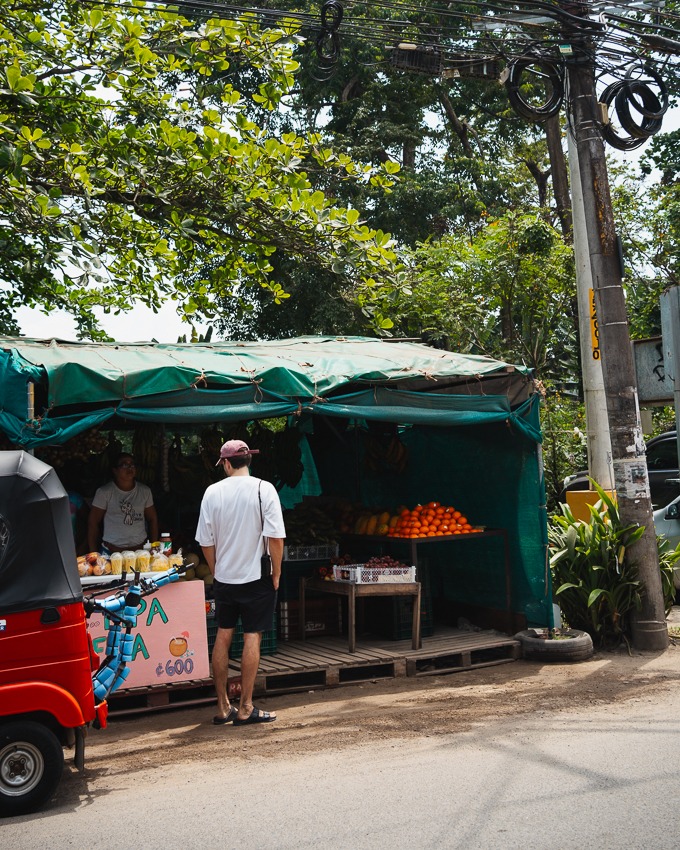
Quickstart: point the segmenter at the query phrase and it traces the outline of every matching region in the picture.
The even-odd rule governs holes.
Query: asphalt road
[[[82,776],[69,769],[56,802],[43,813],[0,822],[2,845],[13,850],[80,848],[91,850],[183,850],[198,847],[225,850],[284,850],[325,847],[336,850],[393,850],[397,848],[483,850],[587,850],[591,848],[675,850],[680,844],[676,822],[680,799],[680,693],[674,684],[612,705],[588,705],[563,711],[534,710],[520,715],[486,719],[457,734],[438,734],[336,747],[330,725],[327,748],[320,752],[271,758],[261,755],[270,732],[264,728],[229,731],[243,736],[242,758],[201,762],[181,760],[154,768],[140,753],[139,769],[125,775],[107,776],[105,771]]]

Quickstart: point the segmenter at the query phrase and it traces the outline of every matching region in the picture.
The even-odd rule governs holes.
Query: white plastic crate
[[[376,567],[368,567],[362,563],[352,565],[333,565],[334,578],[336,581],[361,584],[376,583],[412,583],[416,581],[416,567],[412,566],[380,568]]]
[[[329,543],[316,545],[312,544],[284,546],[283,560],[288,561],[329,560],[338,556],[339,552],[339,543]]]

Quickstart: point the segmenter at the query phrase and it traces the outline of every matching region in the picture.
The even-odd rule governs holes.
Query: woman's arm
[[[159,529],[157,513],[154,505],[144,508],[144,515],[147,523],[149,536],[149,541],[154,542],[159,541]]]
[[[103,508],[91,506],[88,518],[87,535],[88,552],[94,552],[99,551],[99,545],[101,541],[101,525],[106,512]]]

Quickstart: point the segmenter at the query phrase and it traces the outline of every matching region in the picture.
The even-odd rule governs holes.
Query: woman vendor
[[[97,551],[106,554],[128,550],[136,550],[142,547],[148,538],[152,541],[158,540],[158,519],[150,488],[142,483],[136,481],[136,468],[133,456],[127,453],[120,453],[116,459],[112,468],[113,480],[97,489],[93,499],[88,520],[88,545],[91,552]]]

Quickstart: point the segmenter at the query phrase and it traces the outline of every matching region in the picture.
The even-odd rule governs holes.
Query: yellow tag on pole
[[[601,356],[599,342],[599,329],[598,324],[594,290],[592,288],[589,290],[590,300],[590,319],[591,341],[591,346],[592,356],[594,360],[599,360]]]

